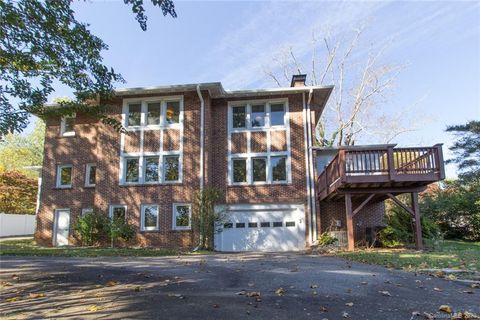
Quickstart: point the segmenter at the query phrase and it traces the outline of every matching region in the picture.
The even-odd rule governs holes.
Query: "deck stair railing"
[[[320,193],[331,187],[339,182],[352,183],[384,182],[403,181],[434,181],[444,179],[444,173],[442,149],[442,144],[431,147],[399,148],[393,148],[393,146],[382,146],[365,149],[366,148],[354,149],[341,149],[319,176],[317,181],[318,191]]]

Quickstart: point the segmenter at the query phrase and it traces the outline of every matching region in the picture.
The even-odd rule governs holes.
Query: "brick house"
[[[134,245],[190,248],[195,246],[195,236],[191,230],[192,200],[195,193],[210,185],[223,190],[219,208],[225,210],[227,220],[223,224],[223,231],[215,235],[215,248],[220,251],[238,251],[261,250],[267,251],[300,250],[316,242],[319,232],[353,230],[349,221],[348,208],[336,199],[334,190],[321,200],[317,181],[325,167],[319,166],[319,160],[328,160],[325,164],[335,162],[335,154],[343,154],[348,151],[316,150],[312,145],[314,128],[334,87],[305,86],[305,76],[294,76],[291,87],[259,90],[225,91],[220,83],[206,83],[116,90],[113,100],[106,102],[110,107],[110,115],[122,122],[129,134],[120,133],[83,113],[71,117],[47,119],[41,192],[35,237],[38,243],[45,245],[63,245],[75,243],[73,224],[80,215],[95,209],[112,216],[124,217],[137,228]],[[383,197],[371,197],[368,204],[354,197],[351,203],[362,206],[355,218],[355,241],[360,242],[365,239],[365,228],[381,225],[383,214]]]

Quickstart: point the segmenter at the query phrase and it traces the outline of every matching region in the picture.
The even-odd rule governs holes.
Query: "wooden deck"
[[[318,200],[339,200],[346,193],[353,195],[357,194],[397,194],[407,192],[421,191],[426,186],[431,183],[445,178],[442,148],[442,144],[431,147],[397,148],[390,146],[368,147],[360,147],[340,149],[336,155],[322,173],[318,176],[317,183]]]

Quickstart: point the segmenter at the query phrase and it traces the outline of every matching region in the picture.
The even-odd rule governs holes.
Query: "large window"
[[[180,123],[182,111],[182,101],[180,97],[174,99],[164,100],[160,97],[151,100],[127,102],[124,107],[125,121],[125,126],[133,130],[137,130],[141,127],[156,127],[163,126],[167,127],[171,126],[175,126]]]
[[[191,227],[191,205],[189,204],[174,204],[173,207],[173,229],[177,230],[181,230],[190,229]]]
[[[281,127],[285,127],[287,123],[286,121],[287,117],[286,102],[269,102],[267,103],[248,103],[244,105],[235,105],[230,107],[229,120],[231,130],[239,131],[246,130],[264,130],[272,127],[276,128]]]
[[[140,158],[137,157],[133,158],[126,158],[125,165],[125,181],[128,183],[134,183],[139,182],[139,159]]]
[[[254,158],[252,159],[253,177],[253,182],[263,182],[267,181],[267,167],[266,169],[267,158]]]
[[[272,104],[270,107],[270,125],[273,126],[284,126],[285,124],[285,108],[284,104]]]
[[[136,103],[132,104],[128,104],[128,120],[127,124],[129,127],[132,126],[140,126],[141,124],[141,111],[142,107],[140,103]]]
[[[145,167],[145,172],[144,176],[145,178],[145,182],[158,182],[159,180],[159,156],[151,156],[143,158],[145,159],[145,164],[144,169]]]
[[[158,225],[159,209],[158,205],[142,205],[141,216],[141,230],[158,230]]]
[[[233,128],[245,128],[246,126],[246,106],[236,106],[232,108],[232,118],[233,116],[232,124]]]
[[[265,105],[252,105],[251,108],[251,126],[254,127],[264,127],[265,125]]]
[[[152,103],[148,103],[147,106],[147,125],[159,125],[160,123],[161,107],[161,103],[159,102],[154,102]]]
[[[286,164],[286,156],[273,156],[272,155],[271,160],[272,180],[275,182],[286,181],[287,179]]]
[[[56,186],[59,188],[68,188],[72,187],[72,165],[68,164],[66,165],[58,165],[57,168]]]
[[[94,164],[87,164],[86,166],[85,185],[87,187],[91,187],[95,186],[96,182],[96,165]]]
[[[178,181],[179,179],[179,156],[174,155],[176,156],[165,156],[164,159],[163,167],[164,171],[164,180],[167,181]]]
[[[243,183],[247,182],[247,160],[245,159],[232,159],[233,171],[233,182],[236,183]]]
[[[113,219],[118,219],[125,220],[126,218],[127,206],[125,205],[110,205],[109,210],[109,217]]]

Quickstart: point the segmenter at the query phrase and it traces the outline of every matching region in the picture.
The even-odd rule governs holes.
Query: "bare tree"
[[[316,135],[318,145],[329,146],[354,145],[360,136],[365,135],[373,136],[385,143],[405,132],[415,130],[411,123],[407,125],[405,109],[394,112],[382,110],[382,104],[387,101],[395,80],[402,68],[401,66],[382,64],[381,59],[388,44],[377,50],[373,45],[365,53],[359,42],[364,30],[364,26],[353,32],[347,40],[337,40],[326,36],[319,42],[315,35],[312,36],[312,53],[309,71],[301,65],[292,47],[290,47],[274,59],[279,71],[265,70],[266,75],[272,79],[278,86],[287,85],[294,73],[310,73],[310,85],[335,85],[332,96],[317,126]],[[317,51],[321,48],[324,53],[321,57],[317,57]]]

